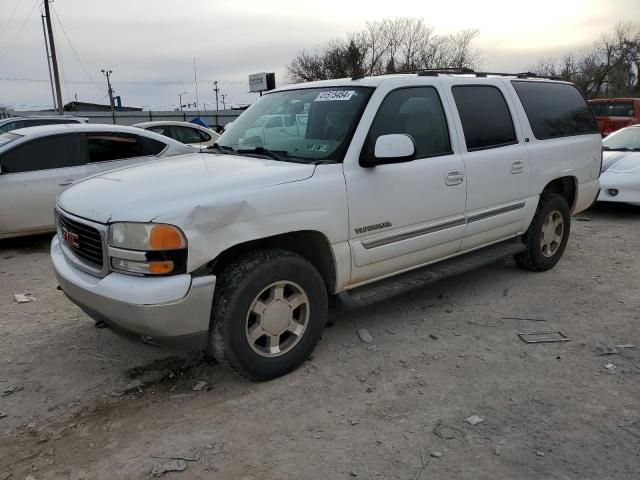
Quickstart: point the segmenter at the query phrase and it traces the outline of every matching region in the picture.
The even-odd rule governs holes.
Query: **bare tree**
[[[301,82],[346,77],[359,74],[370,75],[420,70],[430,68],[472,68],[478,63],[479,53],[470,46],[478,34],[477,30],[464,30],[455,34],[442,36],[436,34],[434,28],[425,24],[423,19],[402,17],[368,23],[363,31],[348,35],[344,38],[335,39],[311,52],[303,50],[299,52],[288,66],[289,77],[295,82]]]
[[[558,77],[574,83],[588,98],[605,97],[623,97],[640,95],[640,78],[639,74],[640,62],[640,27],[628,23],[618,24],[614,32],[602,36],[594,45],[589,48],[566,54],[559,62],[552,59],[541,59],[532,71],[539,75]]]

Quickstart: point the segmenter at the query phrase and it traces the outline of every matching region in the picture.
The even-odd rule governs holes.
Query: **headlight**
[[[115,223],[110,226],[109,237],[109,262],[112,269],[121,272],[139,275],[165,275],[182,273],[186,272],[187,248],[186,238],[180,229],[171,225],[146,223]]]

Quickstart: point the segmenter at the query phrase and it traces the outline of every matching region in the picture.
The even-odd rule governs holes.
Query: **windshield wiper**
[[[244,154],[253,154],[258,155],[265,156],[274,160],[298,163],[308,163],[303,161],[300,157],[294,157],[290,156],[289,152],[285,150],[275,150],[267,149],[263,147],[256,147],[252,149],[239,149],[235,151],[235,153]]]
[[[229,154],[235,152],[235,151],[232,147],[219,145],[217,142],[212,145],[213,146],[207,147],[206,151],[207,150],[211,151],[215,151],[218,153]]]

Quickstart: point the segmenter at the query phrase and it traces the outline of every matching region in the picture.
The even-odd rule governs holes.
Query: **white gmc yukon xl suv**
[[[523,75],[489,74],[428,71],[415,74],[334,80],[289,86],[266,94],[235,121],[209,153],[194,153],[171,160],[113,171],[81,181],[60,194],[56,205],[57,233],[50,248],[56,275],[64,293],[94,319],[150,343],[180,345],[205,349],[250,379],[266,380],[289,372],[306,359],[320,339],[330,305],[360,306],[512,255],[521,268],[540,272],[553,267],[563,254],[569,234],[571,215],[590,207],[598,193],[602,151],[601,138],[593,116],[580,92],[571,84]]]

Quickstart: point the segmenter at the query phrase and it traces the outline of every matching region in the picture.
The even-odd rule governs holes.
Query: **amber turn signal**
[[[160,224],[152,226],[149,238],[149,248],[152,250],[177,250],[185,247],[185,242],[181,232],[176,228],[168,225]],[[161,272],[153,272],[157,274]]]

